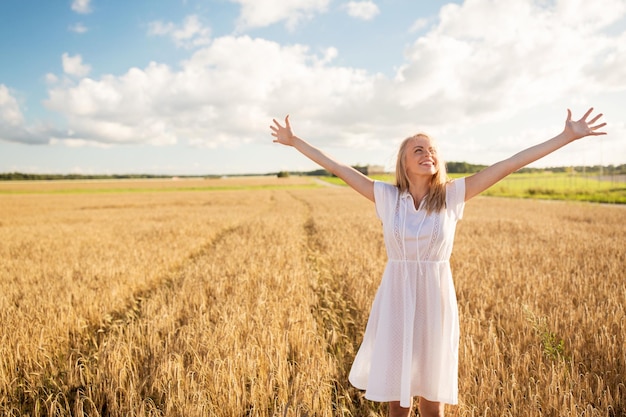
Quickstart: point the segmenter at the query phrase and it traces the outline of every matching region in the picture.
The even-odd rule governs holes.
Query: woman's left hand
[[[564,133],[573,141],[588,136],[606,135],[606,132],[596,131],[599,129],[607,125],[604,123],[594,125],[603,115],[602,113],[598,114],[589,121],[585,120],[591,115],[593,108],[590,108],[584,115],[582,118],[576,121],[572,120],[571,110],[568,109],[567,119],[565,123]]]
[[[285,126],[283,126],[275,119],[273,119],[274,125],[269,127],[273,131],[272,136],[277,137],[272,142],[279,143],[289,146],[293,146],[293,142],[295,136],[292,131],[289,120],[289,114],[285,118]]]

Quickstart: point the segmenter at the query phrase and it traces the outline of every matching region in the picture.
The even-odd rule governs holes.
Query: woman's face
[[[418,135],[408,140],[405,147],[405,166],[407,174],[410,178],[413,175],[422,175],[431,176],[437,173],[437,169],[438,163],[436,149],[434,144],[429,137],[420,135]]]

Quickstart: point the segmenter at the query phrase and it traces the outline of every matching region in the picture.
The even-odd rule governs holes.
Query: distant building
[[[356,166],[352,167],[354,168],[365,175],[374,175],[385,174],[385,170],[384,166],[378,165],[369,165],[365,166]]]
[[[378,174],[385,174],[385,167],[381,165],[368,165],[367,168],[368,170],[367,175]]]

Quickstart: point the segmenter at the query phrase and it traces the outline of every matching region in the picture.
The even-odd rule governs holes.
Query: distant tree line
[[[598,175],[626,175],[626,164],[616,165],[612,165],[604,166],[600,165],[588,166],[568,166],[541,168],[524,167],[516,172],[520,173],[540,173],[545,172]],[[465,162],[449,162],[446,164],[448,173],[475,173],[487,167],[487,165],[470,164]]]
[[[468,174],[477,172],[487,167],[487,165],[482,165],[472,164],[465,162],[446,162],[446,168],[448,173],[464,173]]]
[[[472,173],[477,172],[486,167],[486,165],[479,165],[471,164],[464,162],[447,162],[446,165],[448,173]],[[278,173],[279,177],[287,176],[289,174],[293,175],[316,176],[333,176],[330,172],[324,169],[319,169],[310,171],[302,172],[294,172],[292,171],[288,172],[282,171]],[[352,167],[363,173],[367,173],[367,166],[356,165]]]
[[[68,174],[33,174],[27,173],[14,172],[10,173],[0,173],[0,181],[24,180],[94,180],[117,179],[149,179],[172,178],[172,175],[134,174],[96,175]],[[548,172],[578,174],[595,175],[626,175],[626,164],[602,166],[600,165],[588,166],[575,166],[540,168],[523,168],[518,171],[520,173],[535,173]],[[487,167],[487,165],[473,164],[465,162],[446,162],[447,173],[460,174],[469,174],[477,172]],[[233,177],[240,176],[267,175],[272,175],[280,177],[287,177],[291,175],[312,176],[332,176],[331,173],[324,169],[319,169],[310,171],[281,171],[277,173],[261,174],[228,175]],[[197,176],[174,176],[181,178],[219,178],[221,175],[199,175]],[[354,166],[358,169],[362,169],[362,166]]]
[[[524,173],[550,172],[565,173],[581,173],[593,175],[626,175],[626,164],[616,165],[612,165],[604,166],[600,165],[588,166],[573,166],[561,167],[539,168],[522,168],[517,172]]]
[[[0,173],[0,180],[6,181],[15,180],[76,180],[99,179],[137,179],[160,178],[171,178],[171,176],[160,175],[140,174],[103,175],[92,175],[70,174],[34,174],[15,172],[10,173]]]
[[[520,173],[539,173],[543,172],[568,173],[581,173],[592,175],[626,175],[626,164],[616,166],[614,165],[602,166],[598,165],[592,166],[574,166],[560,167],[538,168],[523,168],[518,171]],[[475,164],[464,162],[446,162],[446,168],[448,173],[459,174],[469,174],[477,172],[487,167],[487,165]],[[298,175],[321,176],[332,176],[331,173],[324,169],[302,172],[281,172],[284,177],[285,174]],[[360,170],[362,166],[355,166],[355,168]]]

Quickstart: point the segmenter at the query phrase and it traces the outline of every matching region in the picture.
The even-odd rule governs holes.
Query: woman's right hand
[[[279,143],[289,146],[293,146],[294,136],[290,126],[289,119],[289,114],[285,118],[285,126],[282,126],[275,118],[273,121],[275,125],[269,128],[274,132],[270,134],[276,138],[272,142]]]
[[[274,142],[289,146],[292,146],[305,156],[331,173],[344,180],[352,188],[370,200],[374,202],[374,181],[352,167],[337,161],[319,149],[311,145],[303,139],[298,137],[293,134],[289,121],[289,116],[286,115],[283,127],[276,119],[273,119],[274,125],[269,127],[272,131],[271,135],[275,137]]]

